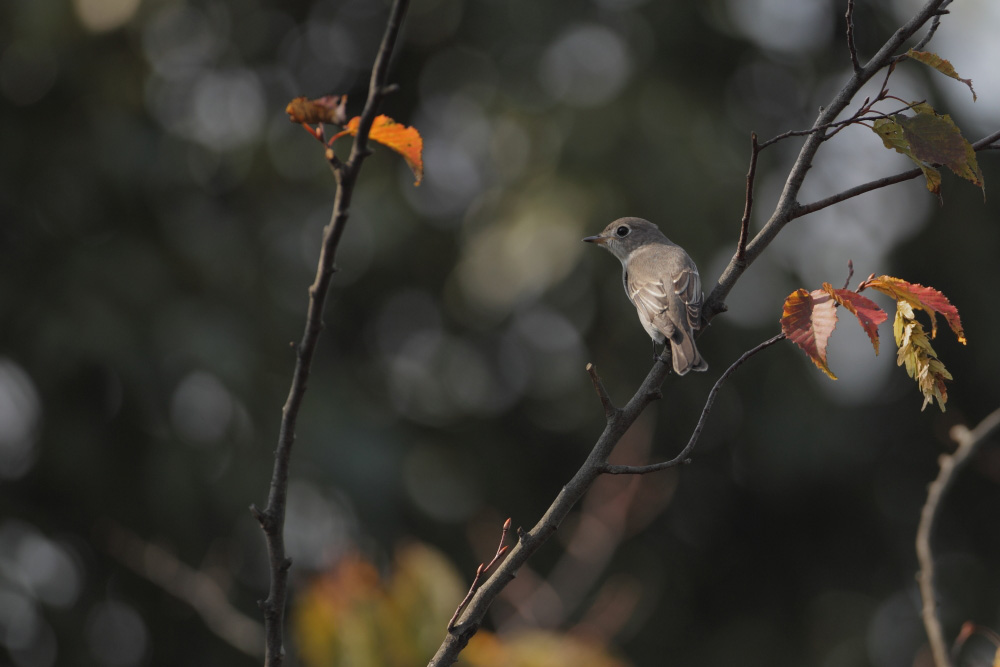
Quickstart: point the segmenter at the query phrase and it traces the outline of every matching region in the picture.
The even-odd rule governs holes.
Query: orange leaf
[[[342,125],[346,121],[345,107],[347,96],[328,95],[323,97],[312,99],[305,97],[294,98],[286,107],[286,112],[293,123],[310,123],[314,124],[323,123]]]
[[[835,289],[828,283],[823,283],[823,290],[855,316],[869,337],[877,355],[879,351],[878,325],[887,320],[887,314],[876,304],[867,298],[853,291],[845,289]]]
[[[800,288],[788,296],[783,307],[783,314],[780,322],[783,332],[808,355],[813,362],[832,379],[837,379],[827,365],[827,343],[837,323],[836,302],[824,289],[810,292]]]
[[[898,301],[902,300],[908,302],[911,306],[924,310],[930,315],[932,322],[932,329],[931,338],[935,337],[937,332],[935,313],[940,314],[944,317],[960,343],[966,344],[966,340],[958,311],[956,307],[952,305],[945,295],[936,289],[909,282],[893,277],[883,275],[878,277],[870,277],[859,286],[859,291],[869,287],[888,295]]]
[[[369,138],[382,144],[402,155],[416,177],[415,185],[419,185],[422,179],[423,172],[422,153],[422,138],[415,128],[403,125],[384,115],[380,115],[375,118],[369,133]],[[331,141],[348,134],[356,137],[360,123],[360,117],[356,116],[349,121],[344,130],[331,138]]]

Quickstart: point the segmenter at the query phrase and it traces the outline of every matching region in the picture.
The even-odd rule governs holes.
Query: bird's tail
[[[691,332],[683,331],[678,331],[678,335],[670,339],[671,352],[673,369],[677,375],[682,376],[691,371],[704,371],[708,370],[708,364],[700,355]]]

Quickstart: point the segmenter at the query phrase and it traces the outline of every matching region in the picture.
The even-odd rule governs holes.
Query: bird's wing
[[[700,275],[693,265],[682,270],[673,279],[673,291],[685,305],[687,322],[691,330],[700,328],[701,313],[704,296],[701,286]]]
[[[626,279],[628,295],[638,312],[641,321],[648,332],[651,326],[669,338],[673,338],[677,328],[670,312],[670,302],[677,299],[664,284],[662,279],[639,282],[630,274]]]

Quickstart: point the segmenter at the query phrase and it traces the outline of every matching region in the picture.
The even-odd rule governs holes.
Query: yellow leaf
[[[905,55],[909,57],[931,67],[941,73],[956,80],[966,84],[969,88],[975,102],[977,97],[973,87],[971,79],[961,78],[950,62],[931,52],[914,51],[911,47]]]

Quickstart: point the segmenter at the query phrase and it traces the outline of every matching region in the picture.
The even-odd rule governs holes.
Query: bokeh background
[[[532,526],[600,434],[604,417],[583,366],[594,361],[617,403],[629,398],[650,367],[649,344],[622,292],[618,262],[579,240],[625,214],[651,218],[696,259],[709,289],[735,250],[750,140],[804,127],[850,74],[841,2],[781,0],[650,1],[415,0],[390,75],[401,86],[382,109],[424,135],[426,180],[418,189],[403,161],[384,148],[364,163],[293,456],[287,535],[293,565],[289,652],[294,663],[362,665],[424,664],[479,563],[492,557],[504,518]],[[283,114],[288,99],[349,92],[348,115],[359,113],[388,5],[375,0],[74,0],[67,2],[6,1],[0,9],[0,662],[18,667],[252,664],[267,575],[263,539],[246,507],[266,500],[278,423],[334,185],[318,144]],[[946,173],[942,206],[917,180],[875,192],[792,223],[733,291],[729,308],[698,341],[711,371],[666,382],[663,395],[622,442],[619,463],[668,458],[683,445],[714,379],[742,352],[777,332],[782,301],[794,288],[843,283],[851,259],[858,279],[882,272],[942,289],[960,309],[970,344],[963,348],[945,331],[935,344],[953,375],[947,413],[920,409],[921,396],[896,363],[888,324],[879,358],[858,327],[845,320],[832,338],[833,383],[789,343],[770,349],[743,367],[722,392],[691,466],[638,480],[603,480],[494,607],[489,630],[469,648],[476,664],[519,664],[518,649],[544,658],[543,664],[902,666],[929,664],[918,612],[913,543],[921,505],[953,424],[974,423],[998,406],[998,155],[980,153],[988,194]],[[937,544],[946,632],[952,638],[966,619],[1000,630],[1000,450],[988,445],[964,473],[946,504]],[[906,62],[892,78],[892,92],[907,100],[928,99],[974,140],[1000,127],[1000,4],[967,0],[953,5],[931,47],[976,82],[977,104],[963,85]],[[804,202],[910,167],[866,128],[850,128],[822,148],[802,194]],[[866,58],[919,4],[902,0],[857,2],[857,46]],[[800,140],[790,140],[761,155],[755,226],[769,214]]]

